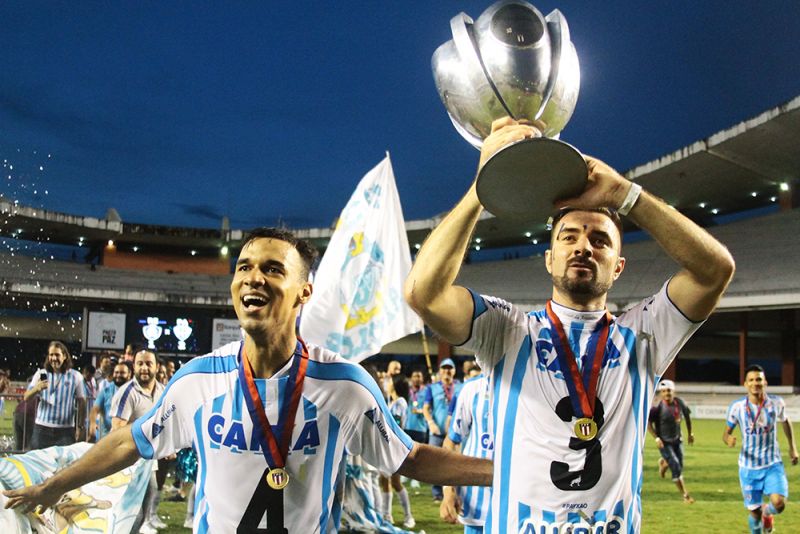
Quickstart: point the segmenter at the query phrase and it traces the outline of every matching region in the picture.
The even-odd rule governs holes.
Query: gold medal
[[[288,473],[285,469],[281,468],[274,468],[269,470],[266,476],[266,481],[269,486],[273,489],[277,490],[281,490],[285,488],[288,484],[290,478]]]
[[[588,441],[593,439],[597,436],[598,430],[597,424],[593,419],[584,417],[577,420],[573,427],[576,437],[584,441]]]

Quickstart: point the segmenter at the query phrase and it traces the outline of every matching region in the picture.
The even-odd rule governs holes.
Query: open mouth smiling
[[[257,294],[250,294],[242,297],[241,300],[244,310],[249,311],[255,311],[260,309],[264,307],[268,302],[267,297]]]

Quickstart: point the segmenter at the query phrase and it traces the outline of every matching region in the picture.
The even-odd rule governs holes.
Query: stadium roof
[[[796,143],[800,136],[800,95],[789,102],[660,158],[629,170],[626,175],[703,226],[714,225],[714,217],[766,206],[776,201],[782,184],[796,184],[800,179],[800,152]],[[0,197],[0,212],[3,216],[0,235],[24,239],[74,245],[82,238],[83,243],[98,243],[113,239],[118,244],[140,245],[147,244],[167,248],[191,248],[211,252],[226,244],[235,248],[245,234],[243,230],[222,228],[215,230],[138,224],[120,221],[112,208],[105,220],[61,213],[18,205],[14,200]],[[501,220],[485,212],[478,224],[475,235],[481,238],[481,247],[489,248],[523,245],[534,239],[546,239],[545,221],[535,224]],[[409,244],[420,243],[442,218],[438,216],[429,219],[406,221]],[[309,239],[324,250],[333,228],[294,229],[299,236]]]

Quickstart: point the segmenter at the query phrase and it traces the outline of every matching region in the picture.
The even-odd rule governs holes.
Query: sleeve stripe
[[[131,382],[125,390],[122,395],[119,402],[117,412],[113,417],[122,418],[122,413],[131,391],[134,386],[134,382]]]

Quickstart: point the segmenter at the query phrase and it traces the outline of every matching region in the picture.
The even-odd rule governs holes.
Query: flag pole
[[[421,332],[421,336],[424,354],[429,374],[429,376],[433,377],[433,374],[431,362],[429,346],[426,334],[425,333],[425,328],[424,323]]]

